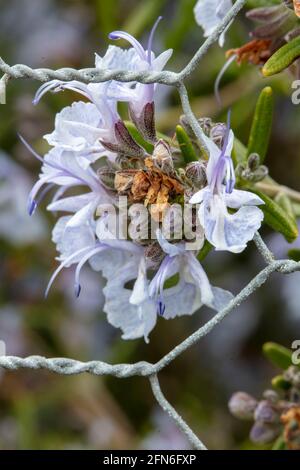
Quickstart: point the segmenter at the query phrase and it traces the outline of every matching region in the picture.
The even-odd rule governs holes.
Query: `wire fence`
[[[201,339],[207,335],[230,313],[265,283],[274,272],[289,274],[300,270],[300,263],[287,259],[277,261],[258,233],[254,236],[254,243],[265,261],[266,265],[231,301],[227,306],[167,354],[155,364],[147,362],[139,362],[132,364],[119,364],[113,365],[100,361],[83,362],[67,358],[47,358],[39,356],[32,356],[24,358],[12,356],[0,356],[0,367],[13,371],[25,368],[37,370],[45,369],[58,374],[69,375],[88,373],[98,376],[109,375],[120,378],[139,376],[148,378],[153,394],[159,405],[174,421],[178,427],[186,436],[191,445],[194,449],[207,450],[204,444],[167,400],[163,394],[158,379],[158,373],[166,367],[180,355],[197,343]],[[88,83],[92,82],[97,83],[114,79],[122,82],[137,81],[141,83],[159,83],[176,87],[180,95],[183,111],[200,142],[205,147],[202,130],[196,117],[191,108],[184,80],[190,76],[210,48],[237,15],[247,0],[237,0],[232,8],[211,36],[207,38],[184,69],[177,73],[169,71],[158,72],[135,72],[104,70],[92,68],[79,70],[67,68],[57,70],[45,69],[34,69],[22,64],[10,66],[0,57],[0,69],[4,74],[0,82],[4,90],[10,79],[16,79],[27,78],[42,81],[53,79],[68,81],[76,79]]]

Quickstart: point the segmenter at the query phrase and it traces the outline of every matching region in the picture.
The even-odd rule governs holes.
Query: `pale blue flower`
[[[155,128],[154,115],[154,95],[157,84],[148,84],[137,83],[132,88],[120,83],[118,92],[124,101],[128,101],[130,114],[132,120],[145,139],[153,143],[157,141]],[[131,34],[121,31],[114,31],[109,35],[110,39],[122,39],[127,41],[134,47],[132,48],[136,53],[136,59],[134,62],[137,71],[154,71],[158,72],[162,70],[170,58],[173,51],[170,49],[165,51],[156,58],[152,50],[153,40],[156,29],[161,17],[159,17],[153,27],[149,37],[148,44],[146,50]]]
[[[113,273],[107,277],[108,281],[104,291],[106,301],[104,308],[110,323],[114,326],[123,329],[123,339],[132,339],[143,337],[148,343],[148,336],[156,324],[158,315],[168,320],[183,315],[191,315],[201,308],[204,304],[216,310],[221,310],[233,298],[230,292],[211,286],[202,267],[196,258],[196,252],[186,251],[183,243],[173,245],[166,241],[158,230],[157,235],[160,244],[166,255],[153,279],[149,280],[147,272],[148,267],[143,253],[137,253],[126,263],[117,262]],[[165,282],[177,274],[178,278],[173,287],[165,288]],[[135,282],[131,291],[127,286],[129,282]]]
[[[47,153],[43,159],[32,150],[35,156],[42,161],[42,169],[39,180],[34,185],[29,195],[28,202],[28,211],[31,216],[34,213],[39,203],[49,191],[58,186],[59,188],[54,197],[52,205],[49,206],[49,210],[55,211],[59,210],[80,213],[89,211],[94,212],[100,201],[109,202],[112,200],[110,196],[102,185],[95,172],[91,167],[85,168],[80,163],[80,158],[75,152],[64,151],[54,148]],[[73,196],[66,199],[61,199],[63,195],[67,190],[77,186],[81,187],[83,186],[87,188],[87,193],[80,196]]]
[[[231,155],[233,147],[234,136],[228,124],[227,130],[222,150],[220,150],[212,140],[206,137],[205,142],[209,152],[209,161],[207,167],[207,176],[208,186],[199,191],[190,199],[190,203],[195,204],[200,204],[198,215],[199,215],[200,222],[204,229],[207,240],[218,250],[223,250],[238,253],[244,250],[248,242],[253,239],[254,234],[260,227],[264,217],[262,212],[257,206],[265,203],[258,196],[253,193],[246,191],[234,189],[235,183],[235,175]],[[237,210],[233,213],[228,211],[228,209]]]
[[[197,23],[201,26],[204,31],[204,37],[207,37],[211,35],[232,7],[232,0],[198,0],[194,9],[195,18]],[[219,39],[219,45],[223,47],[225,40],[225,30],[221,35]]]
[[[88,261],[95,271],[101,271],[104,277],[109,278],[116,275],[115,269],[119,268],[132,258],[137,266],[142,248],[127,240],[119,240],[111,238],[103,239],[99,239],[96,233],[103,232],[95,226],[105,224],[104,217],[95,222],[83,215],[81,217],[76,216],[64,216],[59,219],[53,231],[53,240],[60,254],[58,259],[61,263],[53,274],[48,284],[46,291],[47,295],[54,281],[58,275],[63,269],[76,264],[74,280],[74,288],[76,296],[79,296],[81,290],[80,275],[82,268]],[[76,223],[73,221],[76,217]]]

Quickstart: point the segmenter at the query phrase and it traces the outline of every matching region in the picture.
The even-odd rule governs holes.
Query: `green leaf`
[[[285,440],[284,442],[284,438],[281,434],[281,436],[279,436],[273,445],[272,450],[284,450],[286,449]]]
[[[165,281],[163,288],[164,290],[167,289],[174,287],[179,283],[180,279],[179,273],[176,273]]]
[[[299,234],[297,225],[294,219],[293,219],[274,201],[269,197],[262,192],[252,188],[250,188],[250,192],[251,191],[259,196],[263,200],[265,204],[260,207],[264,214],[264,222],[274,230],[280,233],[285,237],[287,241],[291,243],[297,238]]]
[[[280,193],[276,196],[275,201],[275,202],[279,204],[286,213],[294,220],[295,224],[297,224],[297,223],[294,212],[293,207],[291,200],[287,194],[281,193]]]
[[[300,262],[300,249],[295,248],[290,250],[289,249],[288,254],[289,258],[297,262]]]
[[[166,1],[167,0],[144,0],[137,3],[132,13],[122,26],[122,30],[126,31],[135,37],[139,37],[144,31],[147,28],[151,29],[152,25],[159,15]],[[116,8],[115,2],[111,1],[110,3]],[[99,0],[100,2],[107,3],[102,0]]]
[[[286,370],[288,368],[292,365],[292,352],[288,349],[283,346],[273,342],[268,342],[263,345],[263,352],[266,357],[276,366],[277,366],[282,369]]]
[[[247,164],[247,149],[245,145],[237,138],[235,136],[232,157],[235,168],[239,163],[243,164]]]
[[[250,133],[248,145],[247,156],[248,156],[252,153],[257,153],[260,157],[260,163],[262,164],[265,158],[268,148],[271,134],[273,117],[274,105],[274,101],[272,88],[268,86],[263,89],[259,97],[257,102],[254,116]]]
[[[130,134],[138,144],[144,148],[149,154],[152,154],[154,149],[154,146],[148,142],[143,139],[143,138],[138,131],[135,126],[131,121],[125,121],[126,128],[127,128]]]
[[[198,254],[197,258],[200,262],[203,261],[213,248],[213,247],[206,239],[202,248]]]
[[[285,391],[290,389],[291,387],[291,383],[285,380],[283,376],[281,375],[277,375],[279,376],[274,377],[271,382],[273,387],[278,390],[283,390]]]
[[[281,72],[290,66],[296,59],[300,57],[300,36],[293,39],[288,43],[283,46],[275,52],[265,64],[262,70],[263,76],[268,77]]]
[[[198,159],[193,145],[189,137],[181,125],[177,125],[176,130],[176,134],[177,140],[179,144],[180,149],[185,162],[188,163],[199,160]]]

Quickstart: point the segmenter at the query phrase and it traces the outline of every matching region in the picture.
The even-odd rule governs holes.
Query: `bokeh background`
[[[79,299],[73,297],[73,269],[65,270],[56,283],[48,299],[44,300],[44,289],[55,266],[55,251],[50,234],[53,221],[42,206],[34,217],[27,216],[26,203],[28,192],[39,171],[38,163],[23,146],[17,136],[18,131],[41,153],[47,151],[42,136],[52,130],[56,112],[76,98],[69,92],[46,96],[36,108],[31,103],[39,82],[16,80],[8,84],[7,105],[0,106],[0,339],[6,342],[8,355],[28,355],[65,356],[83,360],[99,359],[112,362],[156,361],[211,317],[212,312],[204,309],[193,316],[167,321],[160,319],[147,346],[142,340],[128,342],[121,340],[120,333],[109,325],[102,310],[104,280],[87,266],[84,273],[84,288]],[[140,378],[121,379],[84,376],[65,377],[43,372],[0,372],[0,449],[189,449],[189,443],[156,405],[147,380]],[[201,342],[185,353],[159,375],[165,395],[211,449],[253,448],[248,439],[249,426],[231,417],[227,405],[232,392],[244,390],[259,396],[276,372],[261,355],[261,346],[266,341],[276,341],[289,347],[294,339],[300,339],[300,273],[287,277],[274,275],[270,281]],[[22,62],[34,67],[92,67],[95,51],[103,54],[108,44],[107,34],[113,29],[124,29],[146,42],[148,32],[159,13],[164,16],[155,39],[156,52],[172,47],[174,54],[169,67],[177,71],[186,64],[202,41],[202,33],[192,17],[195,0],[9,0],[0,0],[0,55],[10,64]],[[265,80],[254,66],[232,66],[223,79],[222,94],[225,109],[219,112],[213,93],[214,80],[224,61],[224,51],[215,45],[188,82],[193,109],[199,117],[210,116],[216,120],[224,119],[226,107],[232,106],[232,126],[237,136],[246,144],[257,95],[266,84],[271,83],[275,90],[276,108],[272,139],[266,162],[276,180],[300,190],[300,108],[291,103],[291,77],[285,73],[271,81]],[[204,265],[213,283],[237,292],[262,268],[263,263],[251,243],[246,252],[238,256],[222,253],[208,255]],[[172,136],[181,111],[176,91],[162,86],[157,93],[158,123],[159,129]],[[227,36],[226,49],[239,46],[248,40],[250,24],[241,13]],[[281,236],[264,229],[263,236],[278,256],[286,256],[289,246]]]

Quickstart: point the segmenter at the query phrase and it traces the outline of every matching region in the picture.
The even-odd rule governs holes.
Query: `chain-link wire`
[[[205,450],[206,446],[202,442],[194,433],[189,426],[167,400],[163,394],[159,383],[157,374],[184,352],[194,345],[214,328],[230,313],[265,283],[274,272],[289,274],[300,270],[300,264],[289,259],[281,260],[276,260],[258,233],[254,237],[255,243],[267,266],[261,271],[233,298],[229,304],[195,332],[178,345],[155,364],[147,362],[139,362],[132,364],[121,364],[113,365],[100,361],[83,362],[67,358],[47,358],[39,356],[32,356],[24,358],[12,356],[0,356],[0,367],[13,371],[25,368],[37,370],[44,369],[62,375],[75,375],[83,373],[88,373],[98,376],[109,375],[120,378],[136,376],[148,377],[154,396],[160,406],[174,421],[177,426],[185,434],[193,449]],[[44,68],[34,69],[22,64],[10,66],[0,57],[0,70],[5,74],[2,83],[6,84],[9,78],[15,79],[26,78],[38,80],[43,82],[53,79],[66,81],[77,80],[87,83],[97,83],[112,80],[117,80],[122,82],[137,81],[141,83],[157,83],[174,86],[178,89],[184,113],[199,140],[205,149],[202,129],[191,108],[184,80],[189,77],[198,65],[203,57],[237,15],[247,0],[237,0],[234,5],[211,36],[207,38],[184,69],[177,73],[169,71],[157,72],[144,71],[138,72],[107,70],[92,68],[78,70],[70,68],[65,68],[54,70]]]

